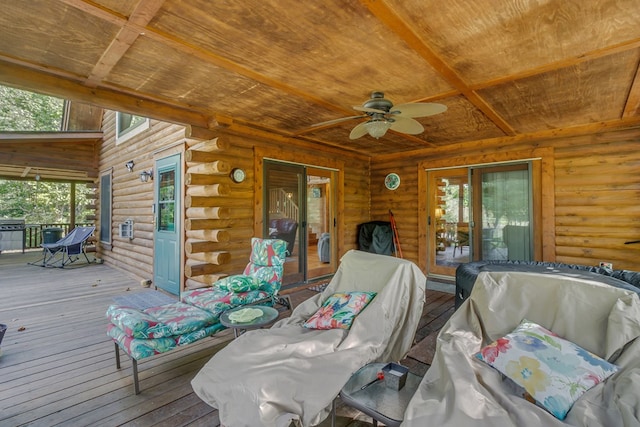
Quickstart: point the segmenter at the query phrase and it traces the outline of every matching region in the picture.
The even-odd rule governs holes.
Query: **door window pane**
[[[436,193],[435,210],[433,214],[435,225],[436,265],[453,268],[462,263],[468,262],[470,249],[469,240],[469,214],[470,196],[468,180],[468,171],[466,168],[453,173],[449,170],[436,174],[437,189]]]
[[[159,201],[158,199],[159,214],[158,218],[159,222],[158,229],[164,231],[175,231],[175,171],[172,170],[164,172],[159,172],[159,178],[160,180],[158,192]]]
[[[488,260],[531,260],[531,223],[530,219],[531,213],[530,201],[531,195],[528,166],[524,164],[515,166],[507,167],[503,170],[481,171],[481,229],[478,234],[481,238],[481,259]]]

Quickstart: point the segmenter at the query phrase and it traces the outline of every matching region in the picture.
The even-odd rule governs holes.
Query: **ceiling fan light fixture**
[[[386,134],[387,130],[392,126],[392,123],[386,120],[382,119],[374,119],[365,123],[365,127],[370,136],[374,137],[374,138],[378,139]]]

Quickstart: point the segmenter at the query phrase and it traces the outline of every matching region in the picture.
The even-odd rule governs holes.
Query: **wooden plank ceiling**
[[[490,0],[328,0],[312,2],[293,0],[212,1],[208,0],[34,0],[28,1],[0,0],[0,83],[169,121],[205,127],[221,122],[264,129],[327,146],[337,146],[372,156],[455,148],[460,143],[492,139],[508,144],[510,138],[594,132],[601,129],[639,125],[640,2],[636,0],[558,0],[536,1]],[[414,136],[391,132],[377,140],[367,135],[351,141],[348,134],[363,118],[318,127],[313,124],[359,114],[350,107],[362,104],[375,89],[397,104],[411,102],[439,102],[449,107],[443,114],[416,119],[425,127],[425,132]]]

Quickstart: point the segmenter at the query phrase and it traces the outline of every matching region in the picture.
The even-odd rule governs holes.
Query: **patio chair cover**
[[[469,297],[452,316],[439,333],[433,363],[407,407],[402,425],[408,427],[439,426],[540,426],[640,426],[640,338],[640,301],[637,294],[632,291],[618,288],[589,279],[536,273],[512,272],[480,272]],[[562,422],[544,409],[517,396],[512,390],[510,380],[504,380],[502,374],[472,356],[486,345],[514,330],[523,319],[536,323],[589,351],[617,365],[619,371],[578,398]]]
[[[358,251],[349,251],[342,259],[338,270],[324,291],[297,306],[290,317],[280,320],[270,329],[253,330],[242,335],[214,356],[193,379],[192,386],[197,395],[211,406],[218,408],[221,423],[227,427],[250,426],[288,426],[291,419],[298,419],[303,426],[316,425],[330,414],[332,402],[353,373],[369,362],[400,361],[411,348],[423,307],[426,278],[416,265],[406,260]],[[374,291],[378,294],[355,319],[350,330],[340,329],[318,330],[303,328],[302,324],[311,317],[328,297],[339,291]]]

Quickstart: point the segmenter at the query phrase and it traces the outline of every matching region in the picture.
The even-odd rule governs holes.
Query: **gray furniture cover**
[[[410,349],[421,317],[425,294],[426,277],[414,263],[403,259],[351,250],[344,255],[338,270],[325,290],[297,306],[290,317],[278,321],[272,328],[248,331],[213,356],[192,381],[193,389],[202,400],[219,410],[220,423],[227,427],[288,426],[292,420],[297,420],[302,426],[316,425],[329,415],[333,401],[352,374],[369,362],[400,361]],[[328,297],[337,291],[374,291],[378,294],[355,319],[350,329],[315,330],[303,328],[302,324],[311,317]]]
[[[461,264],[456,268],[456,292],[455,307],[458,308],[470,294],[478,274],[482,271],[516,271],[535,272],[549,274],[559,274],[601,281],[611,285],[640,292],[640,272],[625,270],[614,270],[593,266],[540,261],[534,261],[514,260],[510,261],[498,260],[482,260]]]
[[[411,427],[436,426],[476,426],[480,427],[507,426],[639,426],[640,422],[640,338],[640,299],[635,292],[598,282],[571,276],[508,271],[504,272],[480,272],[470,296],[452,316],[438,335],[434,360],[407,408],[402,426]],[[515,395],[500,373],[474,357],[475,353],[488,344],[510,332],[525,318],[546,328],[617,365],[620,369],[616,374],[588,391],[577,400],[563,422],[545,410]]]

